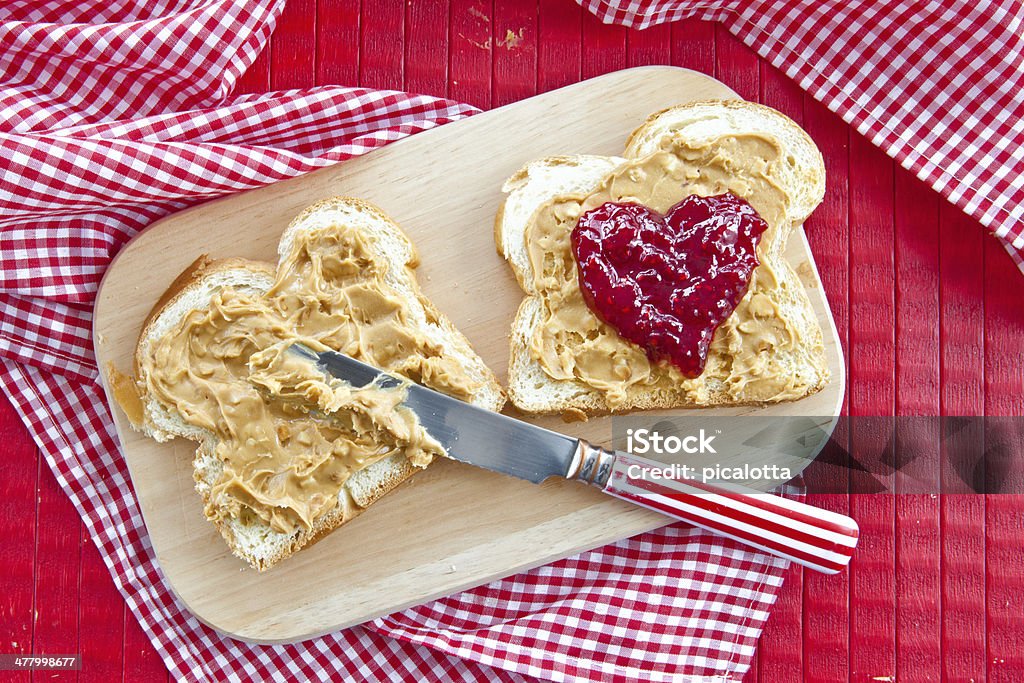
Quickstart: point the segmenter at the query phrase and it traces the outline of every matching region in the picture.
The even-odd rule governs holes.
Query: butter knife
[[[854,519],[783,497],[731,485],[710,485],[700,481],[649,477],[645,473],[666,468],[661,463],[619,451],[614,451],[463,402],[414,383],[408,383],[404,405],[413,411],[428,434],[441,443],[450,458],[535,483],[554,476],[575,479],[600,488],[606,494],[655,511],[827,574],[837,573],[849,564],[860,532]],[[317,352],[299,343],[289,349],[316,364],[321,371],[360,388],[374,382],[384,388],[397,386],[405,381],[337,352]]]

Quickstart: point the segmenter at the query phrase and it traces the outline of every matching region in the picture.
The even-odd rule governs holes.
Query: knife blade
[[[613,451],[498,413],[492,412],[389,374],[346,355],[330,351],[318,352],[298,343],[290,349],[316,365],[323,372],[359,388],[373,383],[386,388],[407,384],[404,405],[416,414],[422,427],[444,447],[449,458],[536,483],[554,476],[575,479],[601,488],[607,494],[656,511],[828,574],[841,571],[849,562],[858,539],[858,525],[851,518],[790,499],[729,485],[712,485],[696,480],[681,480],[653,475],[666,469],[664,464],[622,452]]]

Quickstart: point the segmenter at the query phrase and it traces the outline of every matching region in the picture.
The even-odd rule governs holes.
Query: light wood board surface
[[[332,195],[358,196],[377,204],[398,222],[417,246],[422,261],[417,273],[424,292],[465,334],[503,382],[508,361],[508,327],[523,296],[506,264],[495,252],[492,229],[503,181],[529,160],[552,154],[620,154],[628,134],[655,110],[692,100],[735,97],[723,84],[696,72],[672,67],[645,67],[612,73],[416,135],[337,166],[186,210],[155,223],[126,246],[109,269],[99,291],[94,324],[97,359],[102,369],[110,363],[127,373],[140,326],[155,301],[176,275],[201,253],[274,261],[279,233],[307,204]],[[205,521],[192,478],[193,443],[181,440],[161,445],[132,431],[121,410],[114,408],[119,436],[159,564],[179,598],[206,624],[240,639],[282,643],[319,635],[660,526],[666,519],[571,482],[549,481],[537,486],[450,461],[434,464],[348,524],[264,574],[257,573],[232,556],[213,525]],[[714,415],[748,414],[828,416],[838,414],[846,379],[836,331],[802,230],[792,237],[786,254],[804,282],[822,326],[833,379],[824,390],[804,401],[763,408],[715,409]],[[539,423],[599,443],[611,439],[610,418],[568,425],[553,417]]]

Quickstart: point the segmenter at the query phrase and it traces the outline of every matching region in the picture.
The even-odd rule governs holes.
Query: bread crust
[[[133,360],[133,371],[136,377],[139,377],[140,355],[152,331],[153,326],[163,313],[181,298],[197,287],[201,287],[204,280],[214,274],[237,269],[245,269],[257,273],[264,273],[273,279],[276,270],[267,263],[235,257],[213,259],[207,254],[201,254],[175,278],[158,299],[144,320],[136,344]]]
[[[278,255],[282,257],[287,252],[286,248],[292,233],[303,225],[305,221],[318,212],[342,205],[348,206],[363,211],[388,224],[395,231],[395,236],[399,238],[409,250],[410,256],[405,265],[411,270],[416,268],[420,264],[418,251],[415,245],[394,221],[382,209],[367,201],[359,198],[339,195],[317,201],[302,211],[285,229],[279,242]]]
[[[287,545],[282,545],[276,553],[263,556],[254,556],[240,543],[230,523],[222,518],[212,521],[234,555],[247,561],[257,571],[264,572],[299,551],[310,547],[330,534],[334,530],[356,518],[372,504],[410,479],[417,471],[405,458],[391,455],[391,459],[386,459],[363,470],[378,479],[373,495],[364,499],[361,505],[346,485],[339,493],[339,504],[331,511],[315,520],[312,528],[295,534]],[[200,494],[204,506],[209,505],[209,489],[204,486]],[[201,445],[195,459],[200,460],[205,455]]]
[[[813,151],[815,158],[810,162],[808,171],[803,180],[809,189],[808,195],[802,203],[802,210],[797,208],[793,223],[801,224],[823,200],[825,191],[825,170],[823,157],[810,135],[798,124],[785,114],[767,106],[740,99],[716,100],[710,99],[691,102],[662,109],[649,115],[645,121],[632,132],[626,142],[624,155],[629,158],[638,157],[636,148],[647,129],[655,126],[661,118],[673,112],[678,112],[705,107],[713,107],[732,112],[744,112],[759,116],[768,116],[780,122],[781,126],[801,139],[801,147]]]

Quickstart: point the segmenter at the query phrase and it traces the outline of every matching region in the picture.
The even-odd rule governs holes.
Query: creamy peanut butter
[[[228,287],[218,290],[206,309],[193,310],[153,344],[137,370],[149,393],[177,409],[189,425],[211,431],[217,438],[215,453],[224,469],[214,486],[205,514],[212,519],[260,517],[279,533],[312,526],[319,517],[335,507],[344,484],[352,473],[390,455],[403,454],[413,465],[424,467],[444,449],[422,429],[414,413],[402,406],[406,388],[354,387],[325,375],[287,348],[298,341],[316,350],[335,349],[383,369],[460,398],[469,398],[478,387],[461,366],[421,332],[388,270],[390,266],[372,247],[372,237],[339,224],[302,233],[294,242],[271,289],[260,297]]]
[[[724,389],[732,398],[746,402],[763,402],[798,398],[808,393],[808,385],[779,365],[776,351],[807,343],[821,345],[820,333],[815,340],[800,340],[798,331],[779,313],[779,303],[794,296],[784,292],[797,282],[792,272],[777,273],[771,264],[779,262],[790,228],[788,214],[791,198],[773,179],[771,167],[786,158],[777,140],[770,136],[740,135],[719,139],[712,145],[692,146],[681,140],[665,141],[659,152],[621,165],[588,196],[560,196],[543,205],[534,216],[525,237],[534,277],[533,288],[541,303],[541,320],[530,341],[531,354],[549,376],[557,380],[576,380],[602,392],[611,411],[628,403],[632,394],[670,393],[698,405],[706,404],[709,396]],[[702,375],[689,379],[668,362],[651,362],[644,349],[622,338],[615,329],[601,321],[588,307],[581,292],[569,236],[581,214],[609,202],[642,204],[662,213],[689,195],[711,196],[730,192],[748,201],[769,225],[756,248],[760,264],[752,273],[749,289],[730,317],[717,328]]]

